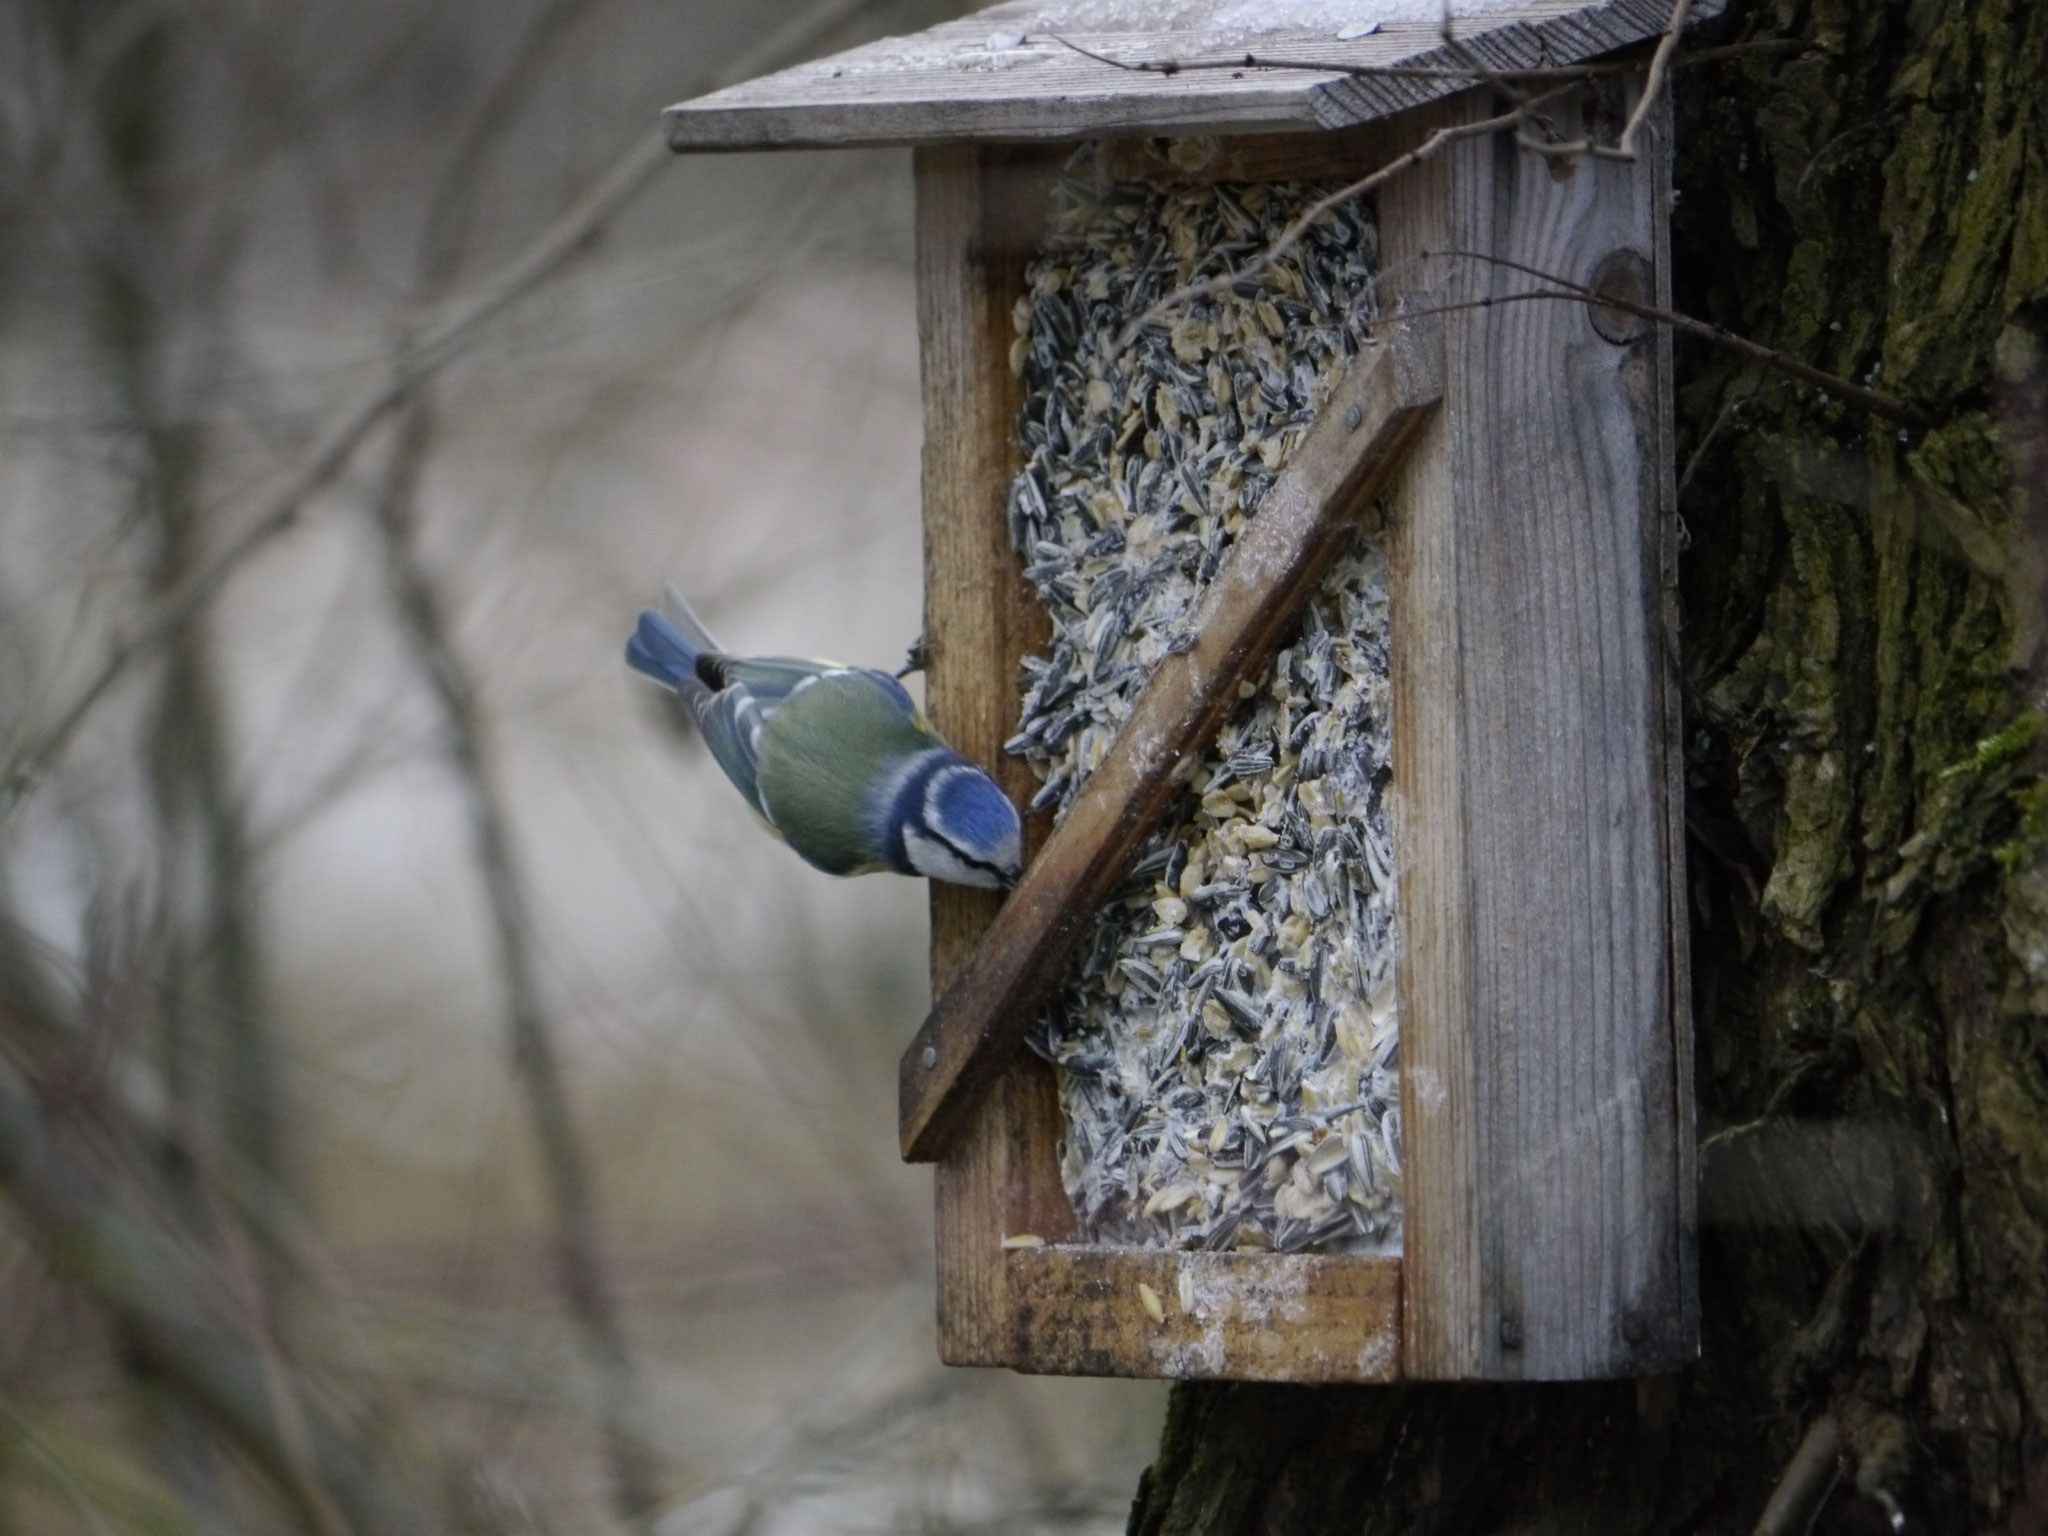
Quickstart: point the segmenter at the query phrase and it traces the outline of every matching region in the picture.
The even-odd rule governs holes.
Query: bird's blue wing
[[[760,787],[760,738],[783,705],[810,683],[822,680],[841,698],[849,698],[844,689],[882,699],[883,711],[853,717],[873,722],[894,715],[914,731],[929,729],[901,683],[885,672],[813,662],[790,655],[718,655],[705,669],[726,685],[708,697],[697,723],[719,764],[769,826],[788,836]],[[816,865],[819,851],[808,837],[800,851]],[[845,873],[853,865],[825,858],[821,867]],[[840,741],[839,747],[858,756],[857,741]],[[780,815],[792,812],[791,797],[783,793]]]
[[[761,704],[743,687],[728,687],[715,693],[702,687],[678,691],[715,761],[763,820],[768,820],[757,785],[759,736],[766,717]]]

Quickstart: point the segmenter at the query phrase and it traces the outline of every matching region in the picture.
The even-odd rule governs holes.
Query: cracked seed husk
[[[1401,1191],[1395,994],[1396,898],[1384,792],[1390,772],[1387,582],[1382,549],[1361,535],[1328,573],[1295,634],[1255,678],[1117,894],[1098,914],[1032,1042],[1057,1067],[1063,1113],[1062,1179],[1090,1240],[1142,1246],[1367,1252],[1399,1248]],[[1184,620],[1350,359],[1369,343],[1377,233],[1365,208],[1338,209],[1268,270],[1146,326],[1122,352],[1114,343],[1131,318],[1183,283],[1240,268],[1327,187],[1285,184],[1182,186],[1098,182],[1085,148],[1056,186],[1052,229],[1013,312],[1024,401],[1017,424],[1027,463],[1009,498],[1010,534],[1054,628],[1048,647],[1025,660],[1020,725],[1007,747],[1028,759],[1043,785],[1035,803],[1062,813],[1102,758],[1155,665],[1193,642]]]

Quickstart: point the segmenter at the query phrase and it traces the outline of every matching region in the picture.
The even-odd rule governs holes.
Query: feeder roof
[[[910,36],[886,39],[768,75],[672,107],[663,115],[668,143],[676,150],[1077,139],[1112,134],[1295,131],[1352,127],[1472,86],[1472,65],[1506,71],[1572,64],[1651,38],[1669,26],[1673,0],[1118,0],[1012,0]],[[1332,70],[1246,66],[1245,56],[1332,65]],[[1723,0],[1694,0],[1694,18],[1719,11]],[[1187,65],[1170,73],[1117,65]],[[1408,73],[1346,74],[1364,65]],[[1443,39],[1447,7],[1455,45]]]

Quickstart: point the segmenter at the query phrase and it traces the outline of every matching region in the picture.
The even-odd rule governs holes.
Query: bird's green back
[[[831,873],[854,874],[886,867],[873,794],[891,777],[891,767],[941,743],[912,719],[879,681],[857,672],[826,675],[782,701],[759,743],[757,785],[771,821],[800,856]]]

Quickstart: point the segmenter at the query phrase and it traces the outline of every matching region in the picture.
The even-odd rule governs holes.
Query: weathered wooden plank
[[[927,712],[950,743],[988,768],[1015,802],[1026,803],[1036,787],[1027,765],[1001,752],[1016,710],[1018,659],[1044,641],[1047,622],[1009,547],[1004,508],[1019,463],[1014,426],[1020,386],[1009,369],[1010,311],[1047,207],[1043,156],[957,146],[918,152],[916,254],[925,432],[923,468],[927,666],[924,681]],[[936,1169],[939,1350],[948,1363],[994,1365],[1003,1361],[1008,1313],[999,1245],[1002,1234],[1025,1226],[1054,1239],[1071,1231],[1072,1216],[1057,1174],[1058,1109],[1049,1066],[1027,1056],[1008,1064],[976,1124]],[[934,882],[931,889],[932,972],[935,989],[953,976],[998,908],[995,895]],[[1027,848],[1044,838],[1047,818],[1027,819]]]
[[[1413,454],[1399,507],[1392,567],[1396,849],[1406,943],[1401,963],[1405,1227],[1405,1370],[1424,1377],[1576,1378],[1668,1369],[1696,1352],[1680,1065],[1691,1048],[1677,992],[1684,942],[1675,869],[1668,609],[1663,570],[1669,388],[1657,330],[1577,303],[1524,302],[1446,314],[1446,403]],[[1380,223],[1385,264],[1455,306],[1538,286],[1487,262],[1424,252],[1486,252],[1581,281],[1634,281],[1662,293],[1663,146],[1637,162],[1550,159],[1496,136],[1463,142],[1384,189]],[[1416,131],[1488,110],[1471,97],[1419,115]],[[1625,100],[1601,104],[1618,121]]]
[[[1477,1078],[1474,1060],[1471,931],[1463,906],[1462,875],[1467,866],[1463,712],[1453,706],[1462,685],[1456,552],[1457,452],[1467,432],[1468,408],[1454,420],[1441,408],[1411,453],[1396,504],[1389,564],[1394,772],[1389,794],[1402,933],[1398,962],[1402,1083],[1404,1363],[1411,1372],[1456,1376],[1446,1365],[1475,1355],[1470,1336],[1482,1311]],[[1450,200],[1455,151],[1415,166],[1381,190],[1378,209],[1383,264],[1421,263],[1420,250],[1450,243],[1443,210]],[[1418,140],[1436,127],[1489,115],[1477,92],[1403,122]],[[1464,313],[1446,315],[1447,362],[1468,359],[1473,328]],[[1462,403],[1469,382],[1447,377],[1447,393]],[[1465,293],[1440,278],[1440,300]]]
[[[1174,792],[1178,772],[1205,746],[1237,699],[1237,688],[1277,645],[1345,540],[1357,512],[1386,484],[1443,388],[1438,324],[1433,320],[1396,328],[1393,341],[1360,354],[1288,461],[1190,618],[1191,648],[1161,661],[1109,750],[955,979],[947,986],[902,1058],[899,1074],[902,1153],[911,1162],[936,1158],[958,1137],[990,1082],[1012,1057],[1059,966],[1111,892]]]
[[[1401,1260],[1391,1257],[1154,1250],[1053,1246],[1005,1254],[1011,1317],[1008,1360],[1019,1370],[1060,1374],[1287,1381],[1300,1383],[1389,1382],[1401,1376]],[[1140,1285],[1148,1288],[1160,1315],[1155,1319]]]
[[[1216,0],[1159,9],[1108,7],[1095,0],[1014,0],[908,37],[887,39],[670,107],[663,117],[671,148],[689,150],[966,141],[1069,140],[1100,135],[1209,131],[1238,134],[1351,127],[1442,98],[1470,84],[1454,73],[1475,61],[1499,71],[1571,64],[1635,44],[1664,30],[1671,14],[1670,0],[1465,0],[1454,6],[1456,47],[1445,46],[1438,6],[1397,1],[1373,7],[1383,19],[1375,32],[1347,39],[1325,6]],[[1167,73],[1134,71],[1103,62],[1236,64],[1247,53],[1350,69],[1399,69],[1426,73],[1355,75],[1309,69],[1206,68]],[[1692,14],[1701,19],[1719,9],[1721,0],[1699,0]]]
[[[1354,180],[1387,162],[1403,149],[1398,125],[1376,122],[1340,130],[1218,136],[1210,135],[1128,137],[1105,140],[1100,145],[1099,175],[1109,182],[1144,180],[1162,184],[1199,185],[1221,182]]]

